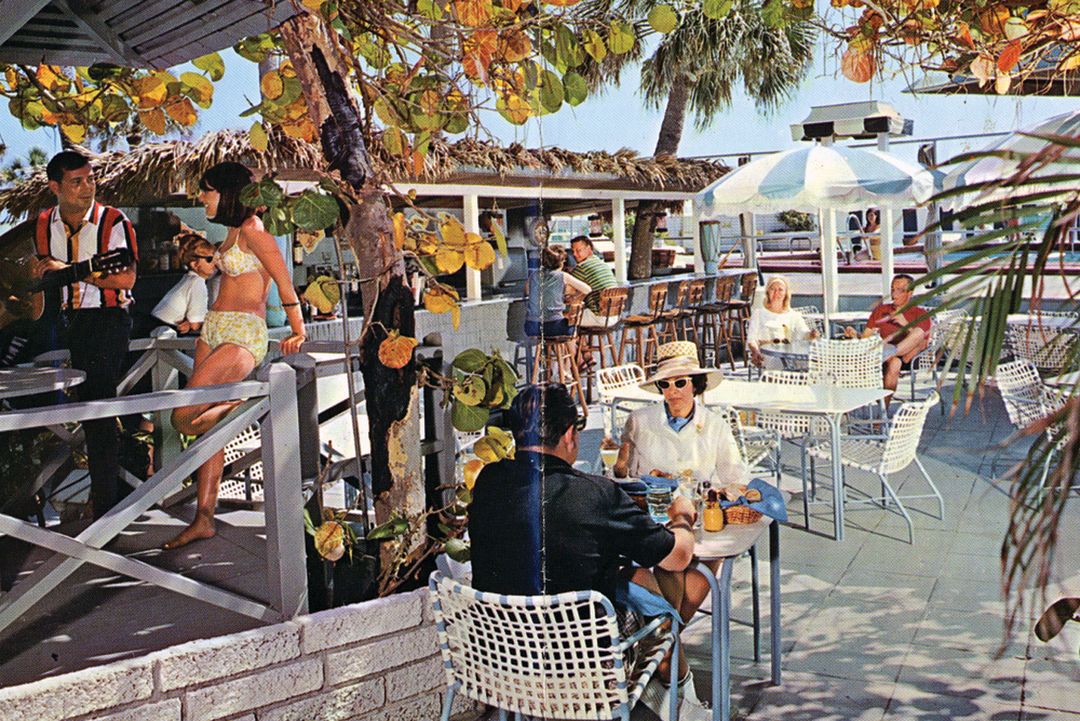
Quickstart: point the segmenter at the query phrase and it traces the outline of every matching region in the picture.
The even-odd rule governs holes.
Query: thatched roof
[[[639,190],[696,192],[727,172],[728,167],[713,161],[642,157],[631,151],[579,153],[558,148],[528,149],[517,143],[505,146],[469,139],[453,142],[433,141],[421,174],[415,175],[404,160],[384,152],[381,141],[371,143],[375,165],[388,177],[399,181],[446,183],[493,176],[504,180],[525,174],[535,181],[573,184],[579,178],[589,187],[598,186]],[[98,180],[98,197],[102,202],[123,207],[159,204],[177,193],[193,193],[203,172],[222,160],[236,160],[263,171],[276,172],[280,178],[308,178],[325,164],[318,146],[276,134],[265,153],[252,149],[246,131],[218,131],[204,136],[196,142],[178,141],[142,145],[129,152],[90,153]],[[22,183],[0,191],[0,209],[17,218],[54,204],[43,170],[39,168]]]

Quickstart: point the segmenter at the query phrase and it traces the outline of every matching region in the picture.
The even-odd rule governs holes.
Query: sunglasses
[[[214,256],[210,255],[211,256],[203,255],[194,255],[193,258],[196,259],[200,259],[212,263],[214,262]]]
[[[660,380],[655,383],[660,390],[666,390],[669,386],[674,385],[675,388],[680,389],[684,388],[690,381],[688,378],[682,378],[674,381]]]

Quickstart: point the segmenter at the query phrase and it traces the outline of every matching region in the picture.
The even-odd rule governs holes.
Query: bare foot
[[[198,518],[182,532],[161,547],[165,550],[173,550],[184,546],[194,541],[198,540],[212,538],[217,534],[212,520],[209,521]]]

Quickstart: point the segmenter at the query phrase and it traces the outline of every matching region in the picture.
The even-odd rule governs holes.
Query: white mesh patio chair
[[[819,337],[826,337],[824,325],[824,319],[821,317],[819,309],[815,306],[812,305],[808,306],[800,306],[791,308],[803,316],[808,326],[812,331],[816,331]]]
[[[429,587],[448,687],[441,718],[448,721],[456,694],[498,708],[502,720],[509,713],[534,719],[630,719],[630,713],[669,647],[678,655],[678,634],[670,632],[675,622],[671,617],[657,617],[631,636],[621,637],[613,603],[597,591],[570,592],[554,595],[518,596],[477,591],[436,571],[430,576]],[[669,702],[673,718],[677,718],[677,664],[673,664]],[[636,644],[639,654],[632,670],[624,662],[624,652]]]
[[[1058,390],[1045,386],[1034,364],[1026,359],[999,365],[995,373],[995,380],[1005,406],[1010,423],[1019,431],[1025,430],[1033,423],[1040,421],[1060,409],[1067,399],[1067,395]],[[1054,453],[1048,454],[1043,464],[1040,483],[1040,500],[1051,468],[1064,443],[1064,439],[1057,440],[1060,429],[1057,423],[1047,426],[1045,433],[1054,448]],[[1080,486],[1074,485],[1068,490],[1077,490]]]
[[[605,415],[605,435],[615,436],[620,434],[628,413],[636,408],[646,404],[629,401],[616,402],[614,395],[618,390],[631,387],[636,387],[645,380],[645,373],[642,367],[635,363],[597,369],[597,383],[600,405],[606,407],[608,411]]]
[[[803,508],[807,529],[809,529],[809,497],[816,496],[816,488],[811,487],[808,495],[807,490],[806,455],[807,444],[812,437],[826,435],[829,429],[826,421],[818,417],[788,412],[758,412],[755,425],[764,430],[774,433],[778,439],[776,450],[776,467],[780,470],[780,449],[782,440],[788,440],[798,444],[800,451],[800,476],[802,484]],[[802,386],[814,384],[815,379],[806,372],[777,370],[765,370],[762,376],[762,382],[791,386]]]
[[[228,472],[222,480],[219,491],[219,499],[231,501],[242,501],[248,503],[260,503],[264,500],[263,485],[263,465],[261,459],[261,436],[259,424],[255,424],[243,430],[224,446],[224,462]]]
[[[834,340],[825,338],[820,338],[813,341],[810,346],[808,369],[810,375],[817,378],[819,382],[843,388],[872,388],[879,389],[883,387],[882,355],[883,343],[879,336],[874,335],[867,338]],[[878,405],[880,417],[885,417],[885,407],[883,399]]]
[[[845,503],[869,503],[878,504],[887,509],[891,504],[895,504],[897,512],[905,519],[909,533],[909,543],[913,543],[914,529],[912,519],[902,501],[926,498],[936,498],[939,506],[937,518],[943,520],[944,506],[941,494],[917,456],[917,448],[929,409],[940,401],[937,391],[932,391],[925,400],[905,402],[888,422],[884,434],[879,436],[843,436],[841,440],[840,457],[843,466],[864,470],[879,477],[882,495],[853,501],[844,500]],[[928,494],[898,496],[887,478],[907,468],[913,461],[932,491]],[[811,458],[832,459],[831,441],[822,440],[809,447],[808,452]],[[811,476],[814,472],[814,466],[811,462]]]
[[[738,410],[722,405],[715,410],[724,416],[728,422],[742,458],[748,469],[765,468],[776,477],[776,483],[779,484],[780,470],[778,461],[780,438],[775,432],[762,428],[749,419],[745,420]]]
[[[1058,374],[1064,371],[1071,358],[1072,350],[1077,338],[1076,332],[1065,331],[1024,324],[1010,323],[1007,327],[1007,340],[1015,360],[1028,360],[1040,370]]]

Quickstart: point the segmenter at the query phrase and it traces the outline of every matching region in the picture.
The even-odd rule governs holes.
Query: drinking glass
[[[673,498],[672,488],[661,486],[649,486],[646,495],[646,499],[649,513],[653,520],[660,524],[666,524],[669,520],[668,509],[672,502]]]

